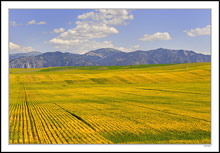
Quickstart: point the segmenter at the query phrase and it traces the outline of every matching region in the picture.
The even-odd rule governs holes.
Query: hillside
[[[211,144],[211,63],[185,63],[183,64],[165,64],[118,66],[84,66],[43,68],[27,69],[10,69],[9,76],[9,143],[14,144],[115,144]]]
[[[145,51],[124,52],[115,49],[109,48],[104,48],[96,50],[80,55],[80,54],[63,53],[58,51],[56,52],[49,52],[38,55],[18,58],[10,60],[10,68],[37,68],[46,67],[69,66],[100,66],[123,65],[131,65],[152,64],[161,64],[184,63],[190,63],[207,62],[211,62],[211,55],[206,55],[200,54],[192,51],[178,50],[173,50],[160,48],[155,50]]]
[[[35,56],[42,54],[41,52],[35,51],[31,51],[33,52],[23,53],[10,54],[9,57],[10,60],[24,57]]]

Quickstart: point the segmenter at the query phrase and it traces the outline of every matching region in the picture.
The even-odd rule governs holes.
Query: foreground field
[[[85,144],[108,144],[112,143],[121,144],[137,144],[141,143],[150,144],[160,143],[165,144],[169,143],[180,144],[185,143],[196,144],[198,143],[207,144],[211,143],[211,122],[210,63],[190,63],[188,64],[150,65],[130,66],[119,66],[67,67],[50,68],[32,69],[10,69],[9,81],[9,143],[12,144]]]

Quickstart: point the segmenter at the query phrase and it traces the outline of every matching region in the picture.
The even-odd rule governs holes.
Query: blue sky
[[[113,48],[128,52],[138,50],[148,50],[160,48],[177,49],[191,50],[202,53],[209,54],[210,52],[210,39],[211,17],[211,10],[205,9],[138,9],[134,10],[118,9],[109,10],[109,9],[94,10],[84,9],[57,9],[10,9],[9,14],[9,41],[10,53],[36,51],[45,52],[58,51],[76,53],[84,53],[88,51],[100,48]]]

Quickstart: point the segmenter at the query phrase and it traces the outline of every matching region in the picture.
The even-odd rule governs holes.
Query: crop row
[[[14,144],[21,143],[25,143],[30,144],[30,143],[53,144],[69,144],[67,143],[75,144],[79,143],[81,144],[85,143],[89,144],[96,143],[96,144],[103,143],[112,143],[107,140],[87,125],[76,118],[69,113],[60,108],[56,105],[51,103],[39,104],[33,96],[29,99],[28,93],[24,88],[20,88],[20,92],[18,96],[17,102],[15,104],[11,104],[9,108],[10,116],[10,143]]]

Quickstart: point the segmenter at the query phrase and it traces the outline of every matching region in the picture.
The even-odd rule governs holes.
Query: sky
[[[211,10],[207,9],[126,9],[9,9],[9,49],[10,53],[23,53],[32,51],[49,52],[58,51],[83,54],[89,51],[101,48],[114,48],[126,52],[141,50],[147,51],[159,48],[176,49],[191,50],[199,53],[210,54],[211,48],[210,43],[211,39],[210,35],[211,27]]]

